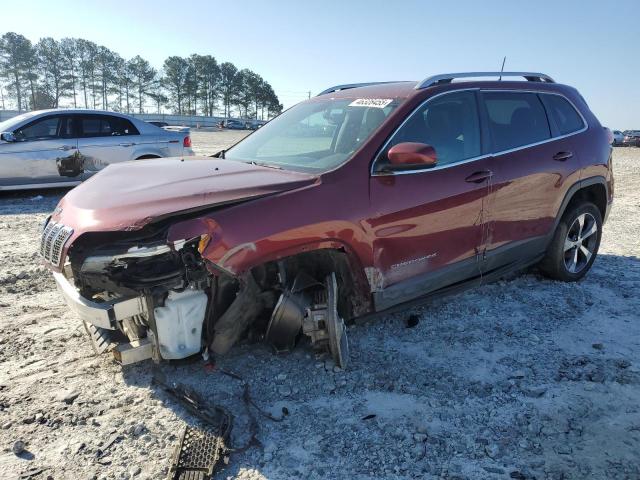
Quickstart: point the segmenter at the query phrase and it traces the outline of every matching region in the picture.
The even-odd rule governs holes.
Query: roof
[[[65,108],[59,108],[55,109],[36,110],[28,112],[35,116],[36,115],[53,113],[70,114],[98,114],[119,116],[126,117],[130,117],[126,114],[107,110],[93,109],[66,108]]]
[[[354,98],[358,97],[371,98],[389,97],[396,98],[406,98],[415,94],[416,81],[402,81],[398,82],[390,82],[367,84],[363,86],[357,86],[345,85],[346,88],[328,92],[325,95],[330,98]]]

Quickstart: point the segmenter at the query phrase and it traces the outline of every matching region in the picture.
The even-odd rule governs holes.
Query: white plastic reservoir
[[[163,307],[158,307],[154,309],[160,355],[165,359],[181,359],[199,353],[201,346],[201,336],[208,298],[204,291],[187,289],[182,292],[176,292],[170,291]]]

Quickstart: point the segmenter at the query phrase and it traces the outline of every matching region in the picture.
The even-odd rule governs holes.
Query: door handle
[[[72,150],[76,149],[76,147],[71,145],[64,145],[60,147],[57,149],[64,151]]]
[[[492,177],[493,173],[491,171],[487,170],[483,170],[474,173],[465,178],[465,181],[469,183],[481,183],[486,180],[487,180]]]
[[[565,161],[573,157],[573,153],[569,151],[563,151],[556,153],[553,157],[554,160],[559,161]]]
[[[129,147],[135,145],[135,143],[131,143],[133,142],[129,143],[120,143],[119,146],[124,147]]]

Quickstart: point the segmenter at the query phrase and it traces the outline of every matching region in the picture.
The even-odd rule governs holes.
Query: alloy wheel
[[[594,216],[589,213],[581,213],[574,221],[568,231],[564,244],[564,261],[567,271],[573,274],[580,273],[588,264],[595,251],[598,237],[598,225]]]

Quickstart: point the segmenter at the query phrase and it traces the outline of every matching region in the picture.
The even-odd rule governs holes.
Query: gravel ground
[[[605,230],[598,260],[589,274],[581,283],[565,284],[546,280],[532,271],[369,324],[348,329],[353,361],[347,371],[336,370],[328,357],[317,357],[304,345],[287,356],[274,356],[265,345],[238,345],[218,366],[243,376],[250,383],[254,401],[277,417],[289,412],[280,423],[257,415],[260,445],[232,455],[216,478],[261,479],[315,478],[582,479],[640,479],[640,275],[640,148],[615,150],[616,202]],[[121,368],[108,355],[94,356],[82,327],[61,301],[50,275],[38,263],[36,249],[40,225],[64,191],[4,195],[0,199],[0,246],[5,253],[0,269],[0,470],[2,478],[27,478],[25,472],[39,479],[92,479],[163,478],[183,426],[195,420],[151,382],[152,366],[148,363]],[[232,444],[239,447],[248,441],[250,428],[240,382],[196,363],[160,365],[169,380],[182,382],[232,411],[235,417]],[[210,154],[238,139],[243,133],[193,133],[196,152]],[[410,312],[419,315],[419,323],[411,329],[405,325]],[[19,456],[12,453],[16,440],[26,444]]]

